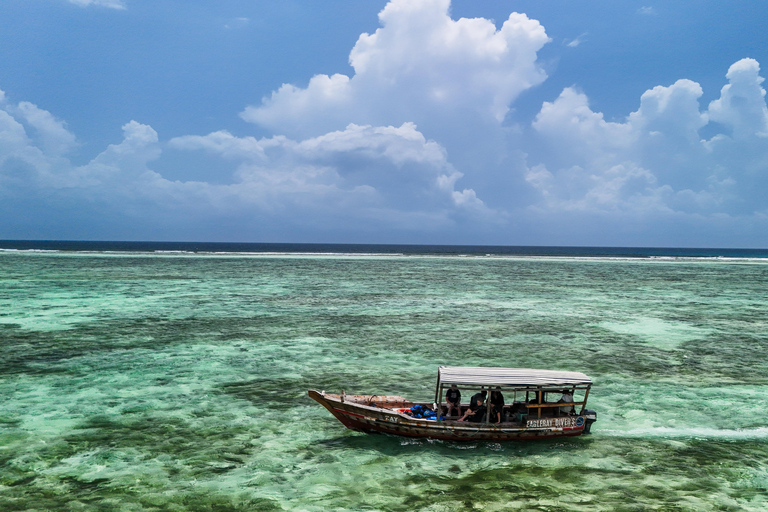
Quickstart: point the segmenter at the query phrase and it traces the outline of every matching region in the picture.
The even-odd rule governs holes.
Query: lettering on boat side
[[[531,419],[527,420],[527,427],[562,427],[579,426],[583,425],[583,419],[580,417],[563,417],[561,418]]]

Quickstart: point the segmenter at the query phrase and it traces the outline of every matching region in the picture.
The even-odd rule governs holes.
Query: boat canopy
[[[522,387],[533,386],[568,386],[591,385],[591,379],[584,374],[579,372],[542,370],[536,369],[489,367],[467,367],[439,366],[438,371],[438,385],[449,385],[454,384],[482,386],[518,386]]]

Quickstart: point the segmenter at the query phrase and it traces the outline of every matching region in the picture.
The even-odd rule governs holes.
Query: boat
[[[380,433],[398,436],[454,441],[497,441],[534,440],[561,437],[571,437],[589,433],[592,423],[596,421],[596,412],[585,408],[592,383],[590,378],[579,372],[515,368],[439,366],[434,402],[415,402],[398,395],[371,395],[347,394],[343,389],[339,395],[310,389],[307,394],[322,405],[348,429],[369,433]],[[458,415],[447,416],[446,391],[454,385],[465,396],[472,392],[477,392],[472,398],[479,397],[469,414],[470,402],[460,401]],[[491,405],[491,394],[501,393],[508,402],[499,410]],[[459,415],[468,417],[463,422]],[[484,402],[478,399],[484,395]]]

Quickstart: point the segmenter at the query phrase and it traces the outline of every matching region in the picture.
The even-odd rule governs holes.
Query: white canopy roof
[[[581,372],[556,371],[533,369],[486,367],[462,367],[440,366],[438,370],[438,379],[441,384],[456,384],[490,386],[560,386],[583,385],[591,384],[591,379]]]

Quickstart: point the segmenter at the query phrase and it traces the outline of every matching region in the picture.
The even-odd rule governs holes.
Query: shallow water
[[[260,510],[436,511],[493,510],[764,510],[768,507],[767,342],[768,261],[680,261],[603,259],[358,256],[85,254],[0,252],[0,510],[172,510],[211,511]],[[305,394],[308,388],[432,399],[437,365],[532,367],[582,371],[595,381],[588,404],[599,413],[591,436],[531,443],[461,444],[409,440],[350,432]]]

